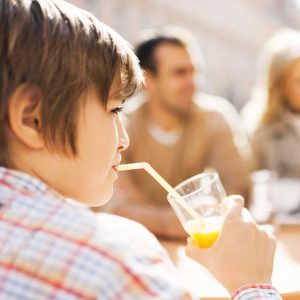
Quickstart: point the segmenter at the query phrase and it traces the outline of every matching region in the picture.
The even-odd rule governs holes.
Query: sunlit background
[[[109,25],[134,45],[137,37],[143,29],[156,27],[168,24],[181,26],[189,30],[196,36],[206,62],[206,80],[202,90],[227,98],[239,109],[249,100],[252,88],[255,82],[257,60],[264,43],[277,30],[282,27],[289,27],[300,30],[300,0],[224,0],[220,1],[212,0],[90,0],[72,0],[68,1],[92,12],[102,21]]]

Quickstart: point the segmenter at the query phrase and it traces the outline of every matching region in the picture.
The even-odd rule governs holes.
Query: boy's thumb
[[[225,202],[227,206],[227,212],[225,218],[226,220],[231,219],[238,217],[239,217],[242,215],[242,211],[244,206],[244,199],[242,196],[238,195],[232,195],[228,197],[227,197],[225,201]]]

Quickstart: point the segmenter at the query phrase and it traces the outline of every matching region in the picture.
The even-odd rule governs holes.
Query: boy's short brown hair
[[[116,33],[87,12],[60,0],[1,0],[0,7],[0,165],[9,166],[10,162],[6,131],[7,121],[7,107],[10,96],[16,88],[22,85],[39,88],[42,96],[42,132],[46,142],[56,150],[61,149],[65,153],[68,146],[74,155],[77,153],[76,144],[76,124],[79,108],[79,100],[89,87],[95,87],[105,108],[113,80],[118,73],[122,79],[121,95],[126,98],[133,94],[142,83],[142,75],[137,59],[129,45]]]

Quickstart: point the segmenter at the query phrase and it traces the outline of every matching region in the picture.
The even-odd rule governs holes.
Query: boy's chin
[[[88,195],[74,195],[66,197],[66,198],[71,199],[74,201],[78,202],[78,204],[80,204],[91,207],[97,207],[102,206],[109,202],[112,196],[112,192],[114,191],[110,190],[112,191],[108,191],[105,193],[99,193],[95,194],[95,193]]]
[[[108,191],[105,193],[100,193],[97,195],[91,195],[85,202],[85,204],[91,207],[97,207],[102,206],[108,203],[110,200],[112,196],[113,191],[111,190],[112,191]]]

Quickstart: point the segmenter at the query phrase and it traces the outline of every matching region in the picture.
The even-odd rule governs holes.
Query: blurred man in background
[[[131,143],[130,147],[124,154],[124,163],[144,161],[150,163],[173,187],[184,180],[208,169],[212,169],[218,172],[228,194],[242,194],[247,201],[250,187],[249,174],[249,167],[247,161],[243,155],[244,151],[236,146],[231,128],[226,120],[231,116],[224,116],[211,107],[218,103],[222,106],[225,100],[211,96],[207,98],[203,93],[198,100],[195,85],[196,66],[192,58],[191,48],[187,40],[176,31],[168,29],[157,32],[148,32],[148,36],[137,46],[136,53],[145,72],[146,90],[138,99],[128,113],[127,128]],[[166,198],[167,194],[151,177],[143,171],[130,171],[120,175],[109,210],[117,214],[131,218],[142,223],[156,235],[172,238],[184,238],[186,235],[180,225]]]

